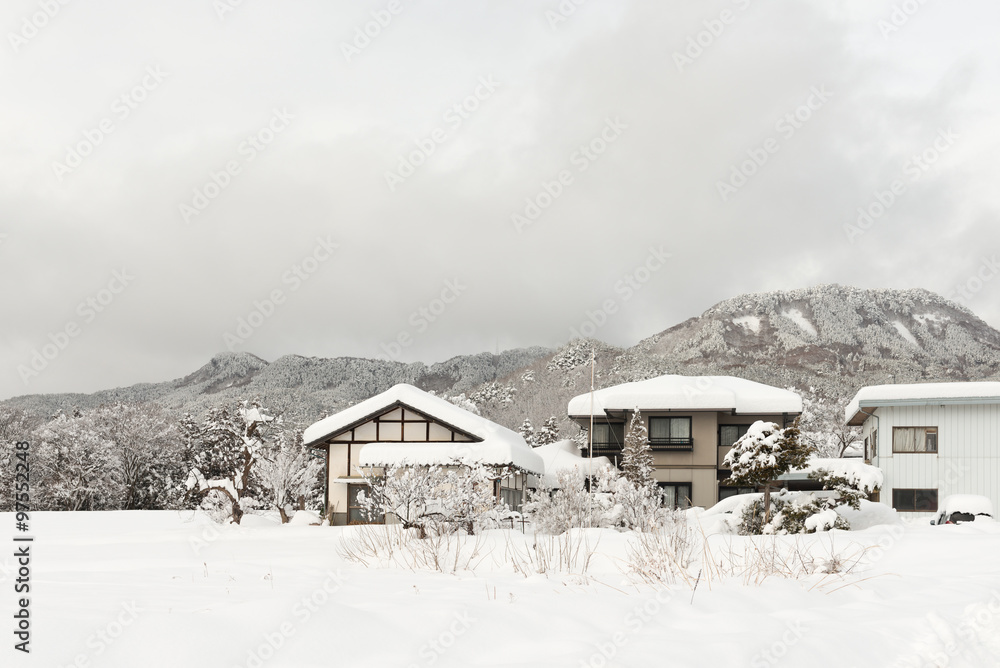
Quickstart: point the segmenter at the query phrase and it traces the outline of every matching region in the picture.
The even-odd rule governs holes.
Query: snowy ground
[[[799,539],[816,552],[855,554],[869,546],[856,570],[845,576],[814,574],[798,580],[771,577],[756,585],[744,577],[703,579],[694,593],[683,583],[664,590],[627,579],[627,535],[594,530],[589,537],[599,544],[587,578],[576,575],[521,575],[504,565],[502,555],[511,536],[496,530],[483,541],[484,558],[473,573],[448,574],[392,568],[368,568],[343,560],[337,548],[346,529],[271,525],[255,518],[253,526],[217,528],[201,516],[171,512],[34,513],[33,517],[31,655],[13,651],[13,549],[3,549],[0,615],[8,621],[0,665],[49,667],[242,666],[546,666],[807,666],[811,667],[999,666],[1000,656],[1000,524],[933,527],[926,524],[878,525],[863,530]],[[760,547],[750,538],[711,536],[712,555]],[[0,527],[14,527],[13,515],[0,513]]]

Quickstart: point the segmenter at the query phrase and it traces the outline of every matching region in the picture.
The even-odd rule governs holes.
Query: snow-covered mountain
[[[113,402],[156,402],[170,409],[197,413],[211,406],[257,396],[273,411],[283,412],[297,423],[304,425],[381,392],[398,383],[404,382],[441,393],[458,394],[511,374],[538,359],[548,359],[553,352],[549,349],[536,347],[504,351],[497,355],[488,353],[455,357],[445,362],[430,365],[348,357],[328,359],[286,355],[270,363],[252,354],[243,352],[218,354],[202,367],[188,376],[170,382],[136,385],[88,394],[54,394],[17,397],[4,403],[22,408],[35,415],[46,416],[75,408],[86,409]]]
[[[889,382],[1000,379],[1000,334],[964,307],[924,290],[866,290],[836,285],[825,285],[796,291],[747,294],[717,304],[700,315],[624,349],[593,341],[572,341],[557,351],[539,347],[458,357],[432,366],[356,358],[319,359],[288,355],[269,363],[249,353],[223,353],[187,377],[164,383],[138,385],[84,395],[32,395],[8,401],[37,415],[119,401],[156,401],[171,409],[197,412],[216,404],[254,396],[299,424],[306,424],[402,382],[451,396],[463,393],[472,397],[483,414],[514,429],[527,417],[537,426],[550,416],[564,417],[568,399],[589,389],[589,350],[596,349],[598,388],[667,373],[733,375],[782,387],[795,387],[827,399],[847,401],[861,385]],[[563,420],[563,435],[570,435],[576,428]]]

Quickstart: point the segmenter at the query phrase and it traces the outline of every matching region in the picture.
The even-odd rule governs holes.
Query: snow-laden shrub
[[[495,481],[503,474],[480,464],[467,464],[457,460],[448,466],[411,466],[395,465],[385,468],[379,475],[369,471],[361,471],[368,485],[368,489],[359,494],[359,502],[365,516],[371,521],[382,521],[385,517],[399,523],[406,529],[415,529],[420,538],[451,532],[459,528],[472,535],[477,525],[495,519],[507,506],[498,502],[493,492]]]
[[[743,535],[778,534],[794,534],[813,533],[835,529],[850,530],[850,524],[835,512],[839,502],[833,497],[820,497],[806,493],[794,493],[771,496],[771,518],[769,522],[764,522],[764,504],[761,498],[750,501],[743,507],[738,528],[739,533]]]
[[[557,474],[558,488],[551,490],[542,489],[529,494],[529,500],[524,507],[524,512],[530,516],[536,531],[549,534],[561,534],[569,530],[579,528],[615,528],[645,530],[654,530],[668,510],[661,507],[661,498],[658,488],[650,485],[638,486],[629,481],[616,468],[603,468],[595,478],[592,493],[586,489],[584,472],[577,469],[564,469]]]

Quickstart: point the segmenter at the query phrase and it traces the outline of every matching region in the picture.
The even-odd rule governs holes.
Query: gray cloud
[[[0,350],[0,397],[30,392],[86,390],[184,375],[225,346],[243,318],[252,334],[234,347],[272,359],[283,354],[379,356],[402,335],[399,359],[433,361],[501,346],[559,345],[611,303],[615,306],[595,335],[614,344],[631,344],[739,293],[837,282],[865,287],[922,287],[950,295],[1000,249],[995,155],[1000,49],[988,27],[1000,10],[986,2],[924,6],[896,31],[882,35],[894,3],[845,2],[830,10],[796,2],[586,3],[552,27],[559,3],[406,3],[366,46],[344,50],[390,3],[243,3],[220,19],[209,3],[189,1],[158,9],[103,0],[64,6],[35,37],[0,56],[6,87],[0,136],[0,273],[5,285]],[[17,370],[72,323],[81,331],[25,385]],[[114,127],[61,181],[52,166],[106,121]],[[1000,326],[999,279],[962,298],[988,321]],[[846,228],[898,179],[906,188],[860,236]],[[122,267],[136,278],[90,319],[78,305],[98,296]],[[15,1],[3,13],[5,31],[18,33],[39,5]],[[911,161],[950,128],[958,138],[916,174]],[[763,163],[723,200],[718,187],[755,156]],[[400,172],[400,160],[418,164],[389,190],[386,172]],[[167,74],[155,87],[137,93],[152,66]],[[319,237],[339,246],[326,260],[315,255]],[[271,124],[276,109],[293,116],[278,133]],[[511,216],[535,213],[539,216],[519,229]],[[208,205],[186,221],[181,206]],[[650,262],[654,248],[670,254],[666,263]],[[277,289],[283,299],[270,310],[266,303]],[[444,295],[447,280],[463,286]]]

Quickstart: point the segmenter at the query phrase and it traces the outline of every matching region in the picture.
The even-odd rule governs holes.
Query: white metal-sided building
[[[989,497],[996,508],[1000,503],[1000,382],[952,382],[869,386],[861,388],[846,408],[845,417],[848,424],[862,427],[866,460],[883,471],[885,480],[878,500],[901,512],[931,515],[944,498],[952,494],[975,494]]]

